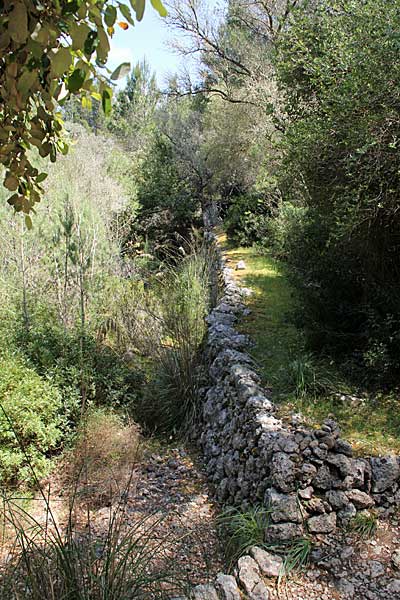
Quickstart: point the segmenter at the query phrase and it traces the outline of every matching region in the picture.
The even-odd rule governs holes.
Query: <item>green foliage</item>
[[[76,424],[80,416],[80,394],[84,388],[86,400],[95,404],[131,411],[137,399],[143,379],[140,369],[130,367],[117,352],[99,342],[89,329],[82,340],[81,331],[77,328],[66,331],[47,310],[33,319],[30,329],[26,330],[22,322],[16,330],[16,345],[35,368],[39,374],[52,380],[63,392],[63,400],[65,415],[71,427]]]
[[[213,257],[206,248],[201,248],[185,258],[175,267],[170,268],[165,280],[156,290],[157,300],[153,306],[148,306],[149,318],[146,328],[148,349],[153,364],[151,377],[138,408],[138,420],[146,424],[149,429],[164,432],[182,433],[196,422],[198,407],[197,391],[199,383],[201,359],[200,352],[206,329],[205,318],[210,308],[210,280]]]
[[[28,150],[37,148],[41,157],[49,157],[53,163],[56,159],[57,152],[66,153],[68,148],[62,137],[62,119],[56,108],[56,102],[61,103],[74,94],[79,94],[85,107],[90,107],[93,98],[102,103],[105,114],[111,111],[112,81],[97,68],[105,66],[110,48],[110,41],[118,15],[117,9],[106,0],[101,0],[95,4],[87,0],[76,2],[51,2],[43,6],[32,1],[4,0],[0,15],[1,50],[0,69],[1,106],[0,111],[0,138],[1,142],[0,161],[6,168],[4,185],[12,194],[7,201],[17,210],[28,214],[39,200],[43,191],[41,184],[43,176],[33,164]],[[130,6],[118,2],[118,8],[123,18],[134,24]],[[132,4],[138,21],[142,19],[145,4],[145,0]],[[112,80],[124,75],[129,67],[125,64],[117,68],[111,75]],[[153,5],[159,13],[165,15],[165,10],[161,2],[157,0]],[[118,25],[124,29],[128,28],[126,21],[118,21]]]
[[[15,483],[21,481],[28,483],[34,483],[48,471],[49,462],[46,456],[49,452],[56,449],[61,441],[63,433],[62,397],[58,388],[48,380],[40,376],[16,355],[2,354],[0,358],[0,473],[4,483]]]
[[[397,141],[400,134],[400,122],[398,116],[400,74],[398,56],[399,2],[339,0],[322,2],[312,7],[307,5],[295,12],[278,45],[277,70],[284,98],[287,117],[282,149],[284,157],[280,183],[284,196],[289,199],[298,197],[307,209],[296,233],[285,253],[297,277],[296,281],[305,309],[302,315],[312,349],[324,347],[340,356],[349,355],[360,365],[360,374],[387,383],[398,375],[400,350],[399,319],[399,279],[400,267],[398,251],[399,206],[397,193],[400,169]]]
[[[349,525],[349,530],[354,533],[362,539],[368,539],[373,537],[376,531],[378,523],[378,516],[376,512],[372,510],[358,512],[356,516],[352,519]]]
[[[251,196],[240,196],[231,201],[224,220],[224,226],[229,239],[239,246],[249,246],[264,239],[268,231],[268,223],[271,213],[271,209],[268,201],[264,199]]]
[[[266,529],[268,528],[270,519],[270,511],[262,506],[252,507],[245,511],[242,511],[234,507],[229,507],[224,510],[218,518],[219,524],[224,541],[226,554],[231,564],[235,562],[253,546],[266,547],[265,540]]]

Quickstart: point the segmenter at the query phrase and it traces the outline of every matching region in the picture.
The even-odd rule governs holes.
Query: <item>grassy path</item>
[[[295,306],[294,296],[284,266],[269,256],[259,254],[252,248],[231,248],[226,245],[226,238],[221,236],[229,266],[234,267],[240,259],[245,261],[247,269],[235,271],[236,278],[245,286],[252,288],[255,293],[247,301],[252,313],[241,322],[241,330],[250,335],[255,342],[252,354],[257,362],[266,387],[271,389],[273,398],[283,419],[294,412],[300,412],[309,424],[317,426],[328,416],[334,417],[339,423],[344,436],[351,442],[358,453],[372,455],[400,453],[400,430],[399,391],[384,394],[357,389],[340,375],[333,366],[316,359],[305,352],[302,331],[296,328],[289,316]]]

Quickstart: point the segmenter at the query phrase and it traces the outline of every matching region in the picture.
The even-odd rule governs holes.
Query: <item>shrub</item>
[[[3,481],[7,483],[15,483],[21,479],[31,483],[45,474],[49,466],[47,456],[49,452],[56,449],[62,438],[62,418],[61,414],[62,402],[60,391],[48,381],[42,378],[30,368],[17,356],[3,355],[0,359],[0,468]]]
[[[228,238],[237,245],[246,246],[251,246],[253,243],[262,241],[268,234],[268,222],[271,212],[269,202],[263,198],[243,195],[234,199],[228,209],[224,221],[225,227]]]

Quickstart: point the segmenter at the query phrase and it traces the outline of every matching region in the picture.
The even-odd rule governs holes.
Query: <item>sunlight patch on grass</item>
[[[224,235],[219,235],[219,241],[223,246],[228,266],[234,269],[235,276],[242,286],[251,288],[255,293],[246,301],[252,313],[241,321],[240,330],[250,335],[256,345],[250,352],[258,364],[264,387],[272,389],[272,397],[282,418],[287,418],[295,412],[300,412],[311,426],[319,427],[325,418],[332,417],[339,423],[343,436],[351,442],[358,455],[376,455],[400,452],[400,415],[398,394],[374,394],[354,389],[335,369],[334,365],[324,364],[315,357],[311,357],[316,366],[314,392],[310,393],[307,388],[300,394],[288,384],[290,372],[297,361],[306,363],[308,356],[305,351],[302,331],[295,327],[290,316],[295,308],[295,297],[283,265],[269,256],[258,254],[254,248],[230,248]],[[242,259],[246,265],[245,270],[235,270],[235,266]],[[351,395],[358,397],[361,401],[353,403]],[[317,390],[325,387],[327,392],[323,393]]]

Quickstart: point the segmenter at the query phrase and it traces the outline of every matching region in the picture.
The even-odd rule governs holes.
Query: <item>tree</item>
[[[61,115],[57,110],[57,105],[68,99],[71,95],[81,95],[83,106],[90,107],[93,98],[100,101],[106,115],[111,109],[112,81],[128,73],[130,69],[129,63],[123,63],[112,73],[105,67],[110,47],[109,39],[113,36],[115,24],[125,29],[134,24],[130,7],[119,1],[116,6],[109,0],[99,0],[95,3],[90,0],[46,0],[39,2],[32,0],[2,0],[0,11],[0,163],[6,168],[4,185],[12,194],[7,201],[17,210],[25,213],[27,226],[31,225],[29,214],[40,199],[42,191],[41,184],[47,175],[35,169],[29,150],[35,146],[42,157],[49,156],[54,163],[58,152],[65,153],[68,148],[62,136],[63,129]],[[130,0],[137,20],[141,20],[145,7],[145,0]],[[150,0],[153,6],[162,17],[167,13],[160,0]]]

